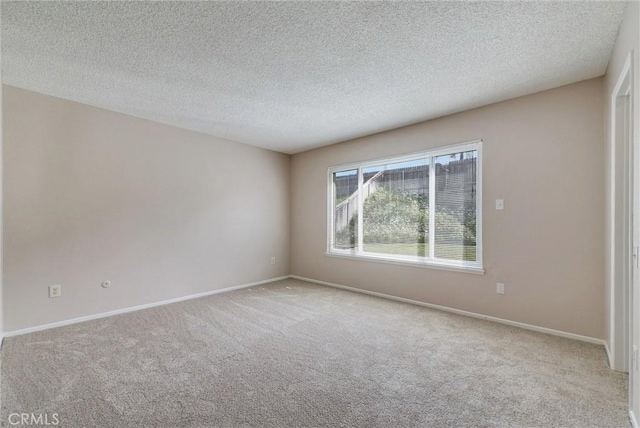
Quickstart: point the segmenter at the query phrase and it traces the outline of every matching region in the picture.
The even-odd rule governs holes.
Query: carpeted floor
[[[625,375],[608,370],[603,347],[415,306],[291,280],[270,284],[7,339],[2,350],[2,423],[6,426],[10,412],[57,413],[63,427],[410,427],[589,427],[627,427]]]

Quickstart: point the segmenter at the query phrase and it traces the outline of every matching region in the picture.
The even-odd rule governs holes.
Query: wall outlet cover
[[[50,285],[49,288],[49,298],[54,298],[61,297],[61,285]]]

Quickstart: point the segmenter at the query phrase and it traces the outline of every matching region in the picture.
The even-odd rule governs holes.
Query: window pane
[[[428,213],[429,166],[427,158],[413,161],[390,164],[363,169],[363,195],[364,199],[363,210],[363,243],[365,252],[374,253],[425,257],[429,256]]]
[[[463,261],[476,261],[476,192],[477,150],[435,157],[436,188],[435,195],[435,258]]]
[[[358,242],[358,220],[357,216],[358,200],[358,169],[353,170],[337,172],[333,174],[334,193],[334,220],[333,229],[334,235],[334,248],[339,249],[352,249],[357,248]]]

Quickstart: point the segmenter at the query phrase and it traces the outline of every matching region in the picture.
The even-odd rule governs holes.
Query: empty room
[[[0,232],[0,427],[48,426],[75,427],[639,427],[640,395],[640,1],[159,1],[1,1],[0,8],[1,227]]]

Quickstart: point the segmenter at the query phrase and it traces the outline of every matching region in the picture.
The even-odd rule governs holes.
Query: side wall
[[[11,87],[4,86],[5,258],[5,332],[282,276],[289,274],[289,156]],[[62,284],[62,298],[48,299],[48,285]],[[102,280],[110,280],[112,285],[107,289],[101,287]],[[278,259],[275,265],[270,264],[271,255]]]
[[[4,336],[4,315],[3,292],[3,233],[2,223],[3,221],[3,198],[2,193],[3,165],[2,159],[3,149],[3,106],[2,70],[1,36],[0,39],[0,345],[2,344],[2,340]],[[0,22],[2,21],[1,14],[1,6],[0,9]]]
[[[407,127],[295,155],[292,159],[292,274],[468,311],[600,339],[604,338],[603,267],[604,178],[603,173],[603,79],[597,78]],[[327,168],[334,165],[411,152],[476,139],[483,139],[483,221],[485,274],[481,275],[336,258],[326,256],[326,232]],[[496,282],[506,283],[506,295],[496,295]],[[505,211],[495,211],[495,199],[505,199]]]
[[[635,126],[632,134],[637,148],[640,146],[640,2],[634,1],[628,3],[625,14],[605,77],[604,99],[606,127],[605,126],[606,144],[605,169],[605,201],[606,205],[605,238],[605,306],[606,338],[608,345],[611,346],[610,328],[611,306],[611,291],[612,287],[611,278],[611,230],[612,222],[610,207],[612,202],[611,181],[611,158],[614,151],[614,143],[611,138],[611,96],[623,68],[630,54],[632,58],[634,94],[634,108]],[[640,295],[636,280],[635,301],[635,318],[632,324],[634,328],[632,344],[640,348]],[[640,380],[637,373],[631,375],[631,380],[636,383],[630,390],[632,408],[631,409],[637,418],[640,413]],[[640,165],[640,153],[635,153],[635,166]],[[636,167],[635,176],[636,184],[639,183],[640,172]],[[636,190],[636,198],[640,196]],[[640,237],[635,238],[636,244]]]

